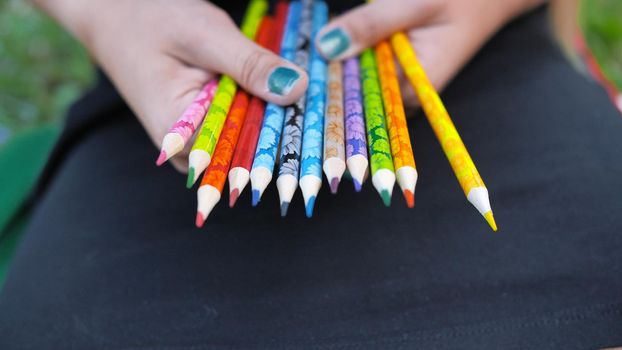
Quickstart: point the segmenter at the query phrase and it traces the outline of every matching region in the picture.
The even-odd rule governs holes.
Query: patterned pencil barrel
[[[403,33],[396,33],[391,38],[391,43],[406,76],[410,82],[420,101],[429,122],[432,127],[437,138],[441,144],[443,150],[467,198],[485,218],[493,230],[497,230],[490,204],[488,191],[479,173],[440,98],[419,62],[407,36]]]
[[[347,168],[353,179],[355,190],[360,191],[368,169],[368,157],[366,135],[365,122],[363,113],[362,96],[360,83],[359,62],[358,58],[350,58],[343,63],[343,77],[344,85],[345,125]]]
[[[322,153],[326,89],[326,73],[327,65],[324,59],[315,48],[315,45],[311,45],[309,72],[310,81],[307,93],[307,104],[304,116],[303,132],[301,156],[300,187],[304,198],[307,217],[311,217],[316,197],[322,184]],[[316,33],[325,25],[328,19],[328,9],[325,1],[315,1],[313,5],[312,30],[311,38],[315,37]]]
[[[297,102],[285,109],[285,122],[283,130],[283,136],[281,141],[279,175],[277,179],[277,186],[281,205],[281,215],[285,216],[290,202],[298,185],[298,179],[300,171],[300,162],[302,143],[302,133],[305,105],[306,107],[306,96],[304,93]],[[312,0],[302,0],[302,4],[295,58],[294,62],[301,68],[306,71],[308,67],[311,29],[312,23]]]
[[[235,97],[221,134],[215,149],[213,158],[206,170],[197,193],[198,204],[196,222],[197,227],[201,227],[209,214],[220,199],[222,191],[226,182],[227,176],[242,126],[244,122],[249,102],[249,97],[247,93],[243,91],[238,91]]]
[[[239,137],[239,141],[233,156],[228,176],[229,184],[229,206],[233,207],[239,196],[247,185],[250,178],[250,172],[265,111],[265,102],[257,96],[253,96],[250,100],[246,118]],[[259,45],[273,49],[276,42],[274,38],[276,34],[275,25],[275,21],[272,17],[266,16],[261,23],[259,31],[257,35],[257,42]],[[280,47],[280,43],[276,44]]]
[[[365,49],[361,55],[360,60],[360,66],[365,116],[372,180],[374,186],[380,194],[386,207],[390,205],[391,195],[395,179],[394,169],[389,138],[385,118],[381,92],[378,77],[376,60],[372,49]]]
[[[409,207],[414,207],[414,194],[417,178],[418,177],[403,104],[398,77],[390,44],[386,41],[382,41],[377,45],[375,50],[376,54],[381,87],[387,126],[389,134],[392,154],[397,181],[403,193]]]
[[[283,128],[285,113],[284,108],[278,105],[272,103],[268,103],[265,110],[264,119],[255,153],[250,176],[252,188],[252,202],[253,206],[257,205],[264,191],[272,179],[277,154]],[[301,4],[298,0],[289,5],[288,13],[282,38],[280,52],[282,57],[288,60],[293,61],[295,57],[296,44],[298,35],[298,25],[300,21],[301,9]]]
[[[184,111],[180,117],[175,123],[164,137],[162,143],[161,151],[156,163],[159,167],[161,165],[184,148],[187,142],[191,139],[195,132],[202,122],[214,97],[218,84],[218,79],[213,79],[205,84],[199,93],[188,107]]]
[[[189,163],[187,187],[191,187],[196,181],[198,177],[209,164],[226,118],[232,103],[233,97],[237,91],[237,83],[229,76],[223,75],[220,80],[217,91],[211,106],[204,120],[199,133],[191,150],[189,157]],[[267,0],[252,0],[248,7],[241,25],[241,29],[244,34],[251,39],[254,39],[260,23],[268,8],[268,4]]]
[[[208,113],[198,134],[190,153],[189,160],[190,165],[189,170],[187,186],[190,188],[204,169],[208,166],[211,161],[212,156],[217,143],[235,94],[237,91],[237,85],[233,79],[227,75],[223,75],[220,80],[214,99]]]
[[[345,171],[346,165],[345,158],[344,123],[344,115],[343,74],[342,63],[338,61],[331,61],[328,67],[327,90],[327,100],[324,133],[324,159],[323,170],[330,184],[331,192],[335,194],[342,176]]]

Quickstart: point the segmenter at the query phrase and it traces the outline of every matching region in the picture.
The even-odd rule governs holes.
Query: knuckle
[[[239,72],[239,82],[244,86],[248,88],[254,85],[262,76],[263,70],[266,65],[261,63],[266,60],[270,57],[268,53],[260,50],[254,50],[253,52],[240,58],[241,62]]]

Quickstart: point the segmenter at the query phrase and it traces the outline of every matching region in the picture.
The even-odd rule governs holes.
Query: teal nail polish
[[[319,48],[322,53],[328,58],[333,59],[338,56],[345,52],[350,46],[351,41],[350,38],[345,31],[340,28],[336,28],[329,31],[322,36],[319,40]]]
[[[285,67],[277,67],[270,75],[268,79],[268,87],[269,91],[275,94],[280,95],[287,95],[291,90],[299,79],[300,75],[297,71],[291,68]]]

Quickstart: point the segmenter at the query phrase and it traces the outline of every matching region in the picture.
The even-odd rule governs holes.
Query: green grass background
[[[78,43],[51,20],[32,7],[27,0],[0,0],[0,147],[12,136],[26,129],[48,123],[60,123],[68,106],[93,81],[93,68],[88,56]],[[581,24],[584,29],[588,43],[610,79],[622,89],[622,0],[584,0],[581,9]]]
[[[602,67],[608,78],[618,87],[618,91],[622,91],[622,0],[583,0],[581,6],[580,23],[582,27],[589,46]]]

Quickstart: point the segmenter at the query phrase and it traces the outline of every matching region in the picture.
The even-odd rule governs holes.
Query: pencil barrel
[[[315,48],[315,45],[311,45],[309,71],[310,80],[307,95],[307,104],[304,117],[300,177],[308,175],[316,176],[321,179],[322,169],[322,162],[324,118],[326,98],[326,81],[327,65],[325,60]],[[312,29],[311,39],[325,25],[328,19],[328,9],[324,1],[315,1],[313,4]]]
[[[391,148],[385,118],[381,92],[378,77],[376,60],[372,49],[365,49],[360,57],[360,68],[362,85],[364,109],[371,170],[372,176],[380,169],[386,169],[392,172],[394,171],[393,161],[391,153]]]
[[[324,131],[324,160],[331,158],[337,158],[345,161],[344,123],[343,92],[343,84],[342,80],[343,74],[342,64],[338,61],[332,61],[328,67],[326,117]]]
[[[386,122],[390,139],[391,149],[395,169],[399,169],[403,167],[410,167],[415,168],[415,161],[406,118],[398,77],[390,44],[386,41],[382,41],[377,45],[375,50],[378,63],[378,68],[386,118]]]
[[[244,122],[249,102],[249,95],[243,91],[238,91],[236,95],[227,118],[213,155],[212,160],[206,170],[201,182],[201,186],[210,185],[222,192],[226,181],[231,162],[238,140],[241,129]]]
[[[306,105],[306,94],[304,94],[292,105],[285,108],[285,121],[282,134],[279,176],[290,175],[298,179],[300,171],[300,163],[302,144],[302,133],[305,107]],[[312,0],[303,0],[302,3],[298,36],[294,62],[302,69],[308,71],[310,41],[312,22]]]
[[[391,43],[405,74],[417,95],[427,118],[464,192],[468,196],[471,190],[478,187],[486,187],[479,173],[440,98],[419,62],[407,36],[403,32],[392,35]]]
[[[344,100],[345,114],[346,157],[349,158],[359,154],[365,158],[368,158],[365,123],[363,109],[358,58],[350,58],[343,63]]]

